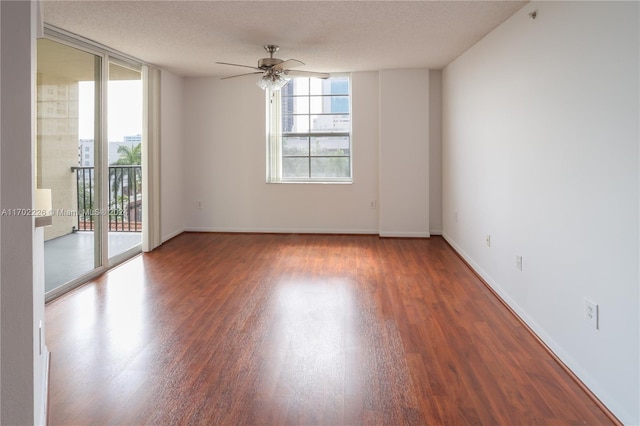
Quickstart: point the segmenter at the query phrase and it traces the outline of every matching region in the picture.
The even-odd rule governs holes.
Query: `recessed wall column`
[[[400,70],[381,70],[379,76],[379,97],[380,113],[379,120],[380,130],[379,235],[394,237],[429,237],[429,69],[402,69]]]

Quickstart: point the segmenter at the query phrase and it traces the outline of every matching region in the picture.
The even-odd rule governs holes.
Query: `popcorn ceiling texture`
[[[237,74],[238,68],[214,64],[218,61],[255,65],[258,59],[268,56],[262,46],[266,44],[277,44],[281,47],[276,57],[283,59],[296,58],[307,64],[299,69],[323,72],[345,72],[401,68],[422,68],[441,69],[525,5],[527,1],[332,1],[328,2],[306,1],[289,2],[255,1],[100,1],[43,1],[44,22],[95,41],[185,77],[226,76]]]

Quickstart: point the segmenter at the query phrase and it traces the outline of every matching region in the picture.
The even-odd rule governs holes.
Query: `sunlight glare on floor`
[[[144,275],[144,270],[141,266],[143,259],[139,256],[123,264],[111,271],[104,287],[106,296],[104,314],[104,326],[109,330],[108,337],[108,345],[105,349],[114,356],[122,357],[128,354],[137,352],[139,343],[147,340],[143,333],[148,333],[149,327],[146,310],[148,306],[145,302],[147,295],[146,281]]]
[[[293,280],[280,283],[275,292],[275,308],[272,353],[284,366],[279,382],[285,384],[283,388],[277,390],[281,394],[293,394],[331,388],[336,392],[343,393],[345,366],[345,343],[350,332],[348,316],[352,310],[353,301],[349,283],[341,278],[309,281]]]

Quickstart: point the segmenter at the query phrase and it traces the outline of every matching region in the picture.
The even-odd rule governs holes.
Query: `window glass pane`
[[[350,115],[311,115],[311,132],[342,132],[346,133],[350,132]]]
[[[349,78],[345,76],[346,77],[334,77],[325,80],[312,78],[310,81],[310,95],[349,95]]]
[[[284,133],[309,133],[309,115],[288,115],[282,117],[282,122],[283,126],[282,131]]]
[[[335,157],[331,158],[323,157],[311,157],[311,178],[346,178],[350,177],[350,162],[348,157]]]
[[[286,97],[282,96],[282,114],[309,114],[309,97],[305,96],[301,97]]]
[[[333,113],[349,113],[349,100],[348,96],[310,96],[309,101],[311,110],[310,114]]]
[[[297,114],[308,114],[309,112],[309,98],[305,96],[306,97],[300,97],[288,98],[293,100],[293,106],[294,110],[293,112]]]
[[[284,98],[286,96],[290,96],[309,95],[309,78],[292,78],[281,90],[281,94]]]
[[[311,137],[311,156],[346,156],[350,155],[350,149],[349,136],[334,136],[329,137]]]
[[[309,94],[312,95],[320,95],[324,94],[323,89],[325,85],[326,80],[314,78],[310,78],[309,81],[310,81],[309,88],[310,89]]]
[[[281,111],[282,115],[293,114],[294,112],[294,98],[288,97],[287,98],[283,97],[281,99]]]
[[[290,115],[283,115],[282,118],[282,132],[285,133],[290,133],[294,132],[294,116]]]
[[[309,155],[309,146],[307,137],[283,137],[282,152],[283,156],[290,156]]]
[[[308,158],[283,157],[282,162],[282,178],[309,178],[309,162]]]
[[[347,95],[349,94],[349,77],[338,77],[330,80],[330,94],[336,95],[340,94]]]

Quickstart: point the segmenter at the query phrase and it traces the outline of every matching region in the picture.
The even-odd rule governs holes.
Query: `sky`
[[[107,117],[108,141],[123,141],[123,136],[142,134],[142,80],[120,80],[118,81],[110,81],[108,85],[108,112]],[[94,139],[94,81],[89,81],[79,82],[79,139]]]

